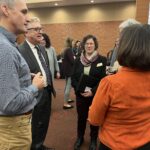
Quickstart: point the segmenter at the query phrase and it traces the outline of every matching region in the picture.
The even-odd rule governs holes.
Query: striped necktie
[[[45,72],[47,80],[48,85],[52,85],[51,78],[51,73],[48,67],[48,65],[47,65],[43,55],[39,47],[37,46],[34,47],[37,49],[37,53],[39,57],[39,59]]]

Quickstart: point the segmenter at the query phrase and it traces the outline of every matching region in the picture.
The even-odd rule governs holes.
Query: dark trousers
[[[150,142],[148,143],[147,143],[144,145],[136,149],[137,150],[150,150]],[[107,147],[107,146],[100,142],[99,149],[100,150],[111,150],[111,149]]]
[[[100,142],[99,146],[99,150],[111,150],[111,149],[102,143]]]
[[[78,117],[77,128],[77,136],[79,137],[83,137],[85,133],[87,118],[88,118],[88,114],[89,108],[92,102],[92,99],[94,98],[85,98],[77,96],[76,95],[76,99],[77,113]],[[97,126],[90,125],[90,129],[91,131],[90,133],[91,139],[95,139],[95,140],[97,139],[99,127]]]
[[[43,93],[43,94],[39,103],[35,106],[32,116],[32,141],[31,150],[39,150],[43,149],[40,147],[42,146],[45,139],[49,124],[50,117],[51,111],[51,92],[48,88],[44,88]]]

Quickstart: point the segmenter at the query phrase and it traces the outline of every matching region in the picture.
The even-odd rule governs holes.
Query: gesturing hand
[[[34,75],[32,82],[32,84],[38,88],[38,89],[42,89],[44,86],[44,79],[40,72],[38,72],[38,73]]]

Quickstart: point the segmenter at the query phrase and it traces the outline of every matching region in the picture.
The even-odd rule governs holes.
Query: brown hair
[[[69,37],[68,37],[65,42],[65,47],[68,48],[72,48],[73,44],[72,46],[73,39]]]
[[[98,48],[98,43],[97,38],[93,35],[88,35],[84,37],[83,38],[81,45],[83,50],[85,51],[85,45],[87,41],[87,40],[92,39],[93,39],[95,47],[95,50],[99,49]]]
[[[127,27],[121,32],[121,36],[119,44],[118,51],[117,55],[119,64],[122,66],[145,71],[150,71],[150,25],[145,25],[135,24],[137,25],[132,25],[128,27]]]

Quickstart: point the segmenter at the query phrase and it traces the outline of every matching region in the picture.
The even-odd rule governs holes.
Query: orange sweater
[[[99,138],[102,143],[109,147],[113,150],[132,150],[141,146],[145,144],[150,141],[150,72],[142,72],[123,67],[122,67],[117,74],[108,76],[103,79],[100,84],[98,88],[92,104],[89,111],[89,115],[88,119],[91,124],[100,126]]]

